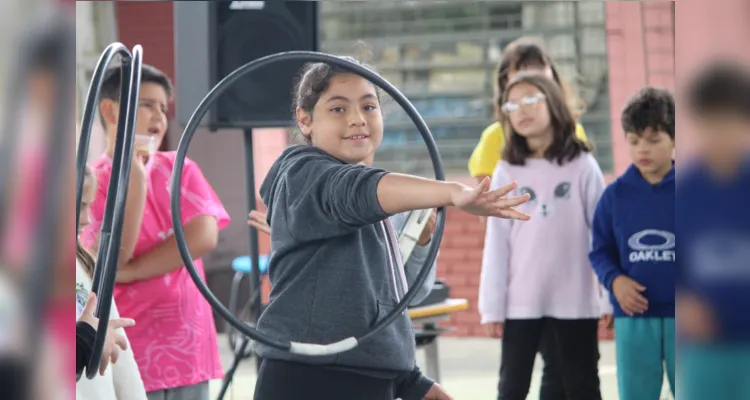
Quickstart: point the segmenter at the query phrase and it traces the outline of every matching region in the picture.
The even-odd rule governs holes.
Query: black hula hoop
[[[76,230],[78,226],[83,188],[83,178],[93,122],[105,73],[116,55],[120,55],[121,63],[120,118],[118,122],[112,169],[99,239],[99,248],[93,276],[92,290],[97,296],[97,305],[95,315],[99,320],[93,350],[86,368],[86,375],[88,379],[94,378],[98,371],[108,326],[118,263],[133,150],[135,122],[141,78],[142,58],[142,47],[136,44],[131,53],[122,43],[113,43],[108,46],[102,54],[97,64],[89,89],[81,124],[81,132],[77,151],[76,168]]]
[[[171,179],[171,205],[174,233],[180,253],[194,283],[209,303],[223,318],[240,332],[256,341],[275,348],[293,353],[310,356],[320,356],[336,354],[355,348],[361,342],[373,336],[389,325],[404,311],[426,279],[435,260],[443,233],[446,213],[445,208],[439,208],[435,230],[424,266],[417,277],[417,281],[394,309],[381,320],[368,332],[358,338],[350,337],[334,343],[326,344],[318,344],[283,341],[271,337],[239,320],[217,299],[203,281],[194,264],[185,240],[181,214],[180,191],[184,163],[190,142],[200,122],[210,107],[231,85],[244,76],[258,69],[278,62],[289,61],[325,62],[336,66],[367,79],[390,95],[406,112],[419,130],[427,146],[433,165],[436,179],[445,180],[443,165],[434,140],[426,124],[415,108],[401,92],[378,74],[362,66],[337,56],[317,52],[301,51],[290,51],[267,56],[253,61],[237,69],[223,79],[207,94],[189,120],[178,146],[173,173]]]

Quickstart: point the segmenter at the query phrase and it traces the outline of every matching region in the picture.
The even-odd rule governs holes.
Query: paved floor
[[[441,366],[442,384],[456,400],[493,400],[496,395],[497,373],[499,368],[500,346],[497,341],[486,339],[464,338],[442,338],[439,343]],[[604,400],[618,400],[616,388],[615,348],[612,342],[601,342],[600,349],[602,356],[600,363],[601,388]],[[255,369],[254,360],[245,360],[237,372],[234,384],[229,390],[225,398],[227,400],[248,400],[252,398],[255,381]],[[538,359],[528,400],[538,399],[541,361]],[[226,337],[220,336],[220,345],[223,364],[226,370],[231,364],[232,357]],[[216,399],[221,386],[221,381],[211,382],[212,399]],[[418,362],[423,365],[421,350],[418,354]],[[669,392],[666,386],[664,394]]]

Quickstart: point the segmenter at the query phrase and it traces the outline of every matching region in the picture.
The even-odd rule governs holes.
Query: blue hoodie
[[[681,174],[678,187],[679,202],[676,207],[677,229],[681,239],[678,249],[681,258],[677,264],[678,278],[678,287],[681,291],[691,293],[703,299],[713,313],[717,330],[717,341],[746,343],[750,342],[750,319],[748,315],[750,308],[750,155],[738,175],[722,182],[709,172],[705,164],[699,161]]]
[[[598,203],[593,220],[591,262],[600,282],[609,291],[615,317],[626,316],[616,299],[612,290],[612,284],[617,276],[626,275],[646,287],[644,295],[649,302],[648,310],[639,317],[675,317],[676,252],[675,247],[675,170],[673,162],[673,168],[660,183],[653,185],[646,181],[635,166],[631,165],[624,175],[608,186]]]

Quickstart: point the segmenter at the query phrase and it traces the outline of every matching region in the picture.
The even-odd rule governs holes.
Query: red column
[[[175,75],[174,60],[174,34],[173,3],[168,1],[119,1],[115,3],[118,34],[118,40],[130,48],[138,44],[143,47],[144,63],[152,65],[161,70],[171,77]],[[170,114],[174,113],[174,107],[170,107]]]
[[[675,91],[675,62],[674,29],[671,0],[657,2],[607,2],[606,7],[606,17],[611,113],[611,128],[615,175],[622,173],[630,163],[620,122],[621,112],[629,98],[647,84]]]

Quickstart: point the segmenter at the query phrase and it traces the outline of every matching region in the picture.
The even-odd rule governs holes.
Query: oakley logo
[[[675,262],[675,235],[670,232],[652,229],[648,229],[633,234],[628,240],[628,245],[632,250],[629,256],[630,262]],[[652,244],[644,243],[645,238],[658,238],[658,243]],[[653,243],[654,239],[648,240]]]

